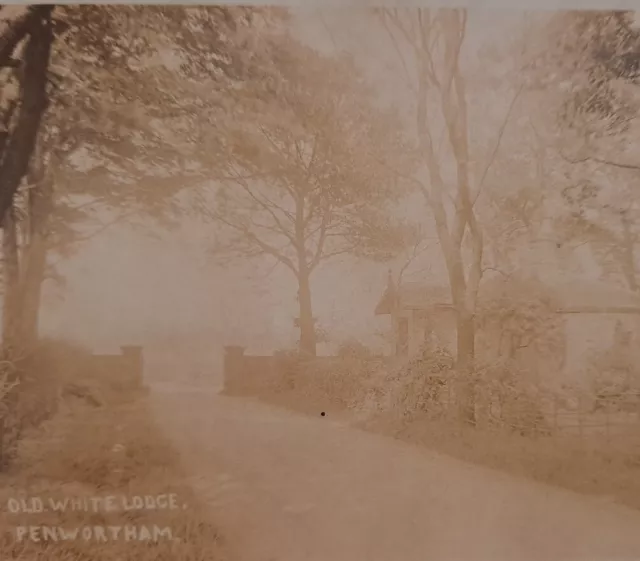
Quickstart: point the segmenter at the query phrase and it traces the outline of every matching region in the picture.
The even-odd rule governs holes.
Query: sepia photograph
[[[397,5],[329,6],[314,2],[299,5],[1,4],[0,22],[0,561],[640,561],[640,11]]]

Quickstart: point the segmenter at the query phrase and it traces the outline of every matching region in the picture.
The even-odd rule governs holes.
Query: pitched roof
[[[451,301],[450,290],[445,286],[436,286],[418,282],[407,282],[402,284],[399,288],[387,287],[375,310],[375,315],[383,315],[390,314],[394,306],[394,301],[397,297],[397,302],[399,307],[405,309],[425,309],[434,306],[451,306]]]
[[[593,281],[575,281],[554,285],[552,288],[563,311],[568,312],[607,312],[611,313],[624,312],[640,313],[640,296],[626,289],[610,284]]]
[[[640,314],[640,295],[615,285],[594,281],[575,280],[550,286],[551,292],[559,306],[559,313],[627,313]],[[375,309],[375,315],[384,315],[392,313],[395,297],[399,307],[405,309],[427,309],[433,307],[448,307],[452,305],[450,292],[448,287],[431,285],[419,282],[406,282],[399,288],[388,286]]]

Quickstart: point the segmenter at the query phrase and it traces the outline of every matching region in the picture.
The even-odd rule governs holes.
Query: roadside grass
[[[613,501],[640,510],[640,435],[609,442],[597,437],[582,438],[574,435],[559,437],[533,437],[504,432],[497,432],[468,427],[456,427],[417,415],[410,421],[403,423],[381,417],[360,424],[361,428],[431,449],[465,461],[585,494],[597,496],[609,501]]]
[[[178,455],[154,424],[143,395],[118,395],[94,380],[85,384],[85,392],[61,398],[57,411],[51,418],[25,434],[20,444],[16,460],[9,470],[0,475],[0,525],[3,531],[0,546],[0,560],[52,561],[224,561],[229,558],[225,546],[203,505],[190,487]],[[50,499],[57,501],[112,496],[122,497],[167,495],[174,494],[177,499],[175,509],[147,509],[110,512],[67,508],[64,513],[48,507]],[[17,527],[62,527],[68,531],[78,527],[136,527],[137,538],[141,537],[140,528],[170,530],[153,539],[125,539],[124,528],[116,540],[109,531],[107,541],[94,532],[91,538],[85,540],[81,532],[77,539],[62,540],[42,539],[42,534],[17,540]],[[40,496],[45,506],[44,512],[9,512],[9,500]],[[96,405],[97,400],[87,399],[87,394],[100,394],[100,404]],[[82,381],[74,380],[75,387],[82,386]]]

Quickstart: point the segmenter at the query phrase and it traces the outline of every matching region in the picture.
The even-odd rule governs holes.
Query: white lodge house
[[[629,291],[604,283],[579,281],[551,286],[551,291],[559,305],[556,313],[561,314],[564,343],[561,360],[553,366],[542,357],[525,356],[527,361],[533,360],[546,370],[554,370],[547,374],[557,379],[560,371],[564,382],[580,383],[583,379],[587,363],[594,352],[604,351],[623,341],[627,348],[640,349],[640,297]],[[456,332],[455,312],[448,287],[431,285],[418,282],[408,282],[396,287],[390,277],[387,287],[375,309],[375,315],[389,315],[393,336],[393,343],[389,353],[409,358],[417,354],[425,344],[435,344],[455,352]],[[483,296],[481,288],[479,298]]]

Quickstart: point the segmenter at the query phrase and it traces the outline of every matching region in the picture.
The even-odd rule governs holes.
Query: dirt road
[[[151,398],[160,424],[181,452],[194,476],[193,483],[210,503],[221,531],[238,550],[242,561],[640,561],[640,512],[470,465],[395,440],[355,430],[326,417],[309,418],[251,401],[221,397],[213,394],[166,391],[156,391]]]

